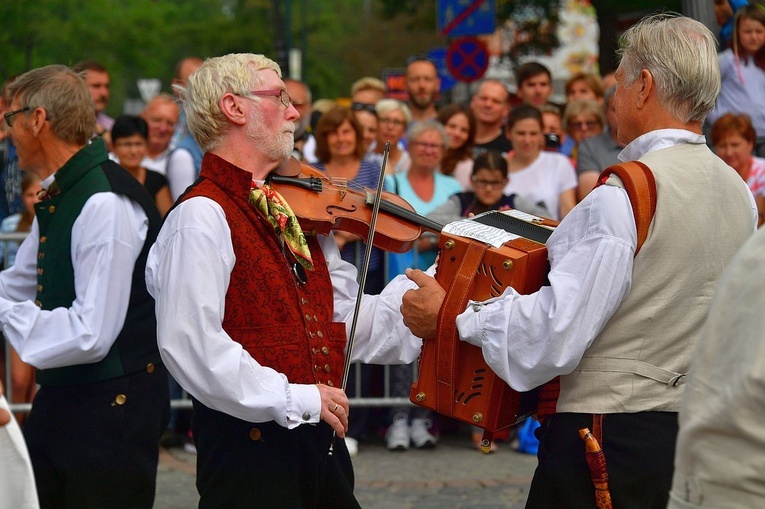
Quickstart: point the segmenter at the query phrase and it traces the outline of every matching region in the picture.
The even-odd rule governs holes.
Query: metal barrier
[[[351,406],[362,407],[388,407],[412,405],[407,397],[390,397],[390,381],[389,366],[384,366],[383,397],[353,397],[349,398]],[[12,399],[10,344],[3,339],[5,351],[5,376],[4,385],[6,398],[12,412],[21,413],[28,413],[32,407],[31,403],[11,403]],[[0,251],[3,255],[4,264],[8,257],[9,241],[19,242],[26,238],[27,233],[0,233]],[[185,392],[180,399],[171,400],[171,409],[192,409],[192,401]],[[350,368],[355,370],[354,394],[361,394],[361,364],[352,364]],[[387,282],[388,267],[386,255],[384,269]],[[357,248],[356,256],[359,261],[362,257],[362,252]],[[357,268],[362,264],[356,263]],[[417,253],[414,254],[416,261]]]

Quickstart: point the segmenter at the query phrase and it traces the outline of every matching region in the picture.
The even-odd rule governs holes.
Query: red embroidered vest
[[[340,388],[346,342],[345,324],[332,322],[333,310],[333,290],[325,259],[316,237],[306,237],[316,269],[306,272],[306,283],[301,285],[291,271],[292,262],[286,260],[272,226],[248,201],[253,175],[208,152],[203,159],[199,180],[179,201],[199,196],[214,200],[222,207],[229,225],[236,259],[226,296],[223,329],[260,364],[284,374],[291,383],[311,384],[322,383]]]

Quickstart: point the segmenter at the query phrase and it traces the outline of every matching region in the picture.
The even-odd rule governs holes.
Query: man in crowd
[[[10,87],[11,107],[5,118],[18,154],[19,167],[38,175],[46,192],[37,209],[30,233],[19,248],[15,264],[0,274],[0,327],[22,360],[37,368],[36,379],[40,387],[24,428],[42,508],[152,508],[154,498],[159,438],[169,411],[167,378],[157,350],[154,302],[147,292],[144,280],[145,261],[161,221],[150,195],[134,178],[109,159],[102,139],[90,140],[95,129],[95,114],[87,85],[79,74],[64,66],[54,65],[33,70],[19,77]]]
[[[289,78],[284,80],[287,92],[291,99],[293,105],[299,113],[299,118],[295,121],[294,144],[293,155],[300,160],[305,161],[314,161],[316,143],[315,139],[311,133],[310,125],[312,108],[312,97],[310,89],[307,83]]]
[[[174,149],[168,157],[167,166],[167,177],[172,197],[174,201],[195,181],[200,171],[203,152],[187,128],[185,116],[181,114],[173,139]],[[176,66],[176,72],[173,81],[173,85],[183,87],[192,73],[202,65],[203,59],[196,57],[188,57],[181,60]]]
[[[347,335],[358,289],[355,267],[342,260],[333,237],[304,235],[288,203],[265,179],[289,160],[293,149],[293,134],[298,114],[286,90],[278,64],[261,55],[235,54],[208,59],[189,79],[183,96],[187,125],[205,153],[199,180],[168,215],[147,264],[146,282],[157,301],[158,339],[162,355],[175,379],[195,398],[193,432],[198,454],[197,486],[201,497],[200,507],[272,508],[276,507],[351,508],[360,507],[354,497],[352,465],[343,438],[348,428],[348,400],[341,386]],[[410,335],[400,318],[400,291],[385,300],[365,294],[357,329],[353,360],[378,363],[411,361],[418,356],[421,343]],[[311,194],[303,200],[321,198]]]
[[[476,120],[476,130],[474,150],[475,157],[489,150],[503,153],[508,152],[513,148],[505,134],[504,125],[505,119],[509,112],[510,106],[509,102],[510,96],[505,86],[500,80],[489,79],[482,82],[478,89],[471,99],[470,108]]]
[[[627,193],[617,185],[599,186],[568,214],[546,243],[550,260],[549,285],[530,295],[521,295],[509,287],[497,300],[471,303],[456,321],[460,339],[481,348],[490,367],[518,391],[528,391],[560,376],[558,404],[542,417],[538,461],[527,503],[528,508],[595,507],[595,491],[578,430],[588,428],[601,435],[613,505],[619,508],[665,508],[672,478],[678,412],[690,357],[697,343],[713,289],[728,261],[754,230],[757,209],[744,181],[707,148],[700,125],[715,103],[721,85],[714,37],[704,25],[689,18],[658,15],[643,20],[624,33],[615,100],[620,140],[627,145],[620,156],[624,160],[640,160],[650,168],[656,180],[657,202],[649,234],[636,256],[636,225]],[[428,275],[414,270],[409,276],[422,287],[403,296],[404,320],[418,337],[432,337],[444,290]],[[699,239],[712,239],[699,250]]]
[[[616,88],[612,87],[604,94],[604,106],[607,129],[604,133],[583,140],[578,148],[576,165],[578,178],[577,200],[581,201],[594,187],[601,172],[608,167],[619,162],[617,157],[625,145],[618,138],[618,126],[613,98]]]
[[[179,108],[173,95],[162,93],[154,97],[148,102],[140,116],[148,123],[148,142],[144,159],[141,164],[145,168],[156,171],[164,175],[166,171],[167,160],[170,152],[170,145],[179,117]]]
[[[405,88],[409,96],[408,104],[412,113],[413,121],[425,121],[435,119],[437,113],[436,102],[440,89],[440,80],[435,64],[430,60],[423,58],[414,58],[409,61],[406,68],[405,81]]]
[[[95,61],[88,60],[77,63],[72,67],[75,72],[82,73],[95,106],[96,120],[96,125],[95,134],[98,136],[106,136],[108,142],[108,134],[112,127],[114,119],[108,116],[105,112],[109,102],[110,92],[110,80],[109,73],[103,65]]]
[[[531,61],[523,64],[518,67],[515,71],[517,87],[516,95],[521,102],[534,106],[538,108],[548,103],[553,91],[552,84],[552,77],[548,68],[540,63]]]

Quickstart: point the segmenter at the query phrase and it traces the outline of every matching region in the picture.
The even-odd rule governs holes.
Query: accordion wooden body
[[[498,296],[509,286],[523,294],[533,293],[546,283],[549,267],[545,242],[554,229],[537,221],[519,220],[504,213],[492,211],[472,219],[502,229],[518,236],[495,249],[484,242],[446,233],[441,234],[436,279],[446,290],[446,298],[439,314],[436,338],[424,340],[420,358],[418,378],[413,384],[410,395],[411,401],[436,412],[479,427],[490,433],[510,427],[536,411],[536,390],[522,393],[513,390],[503,380],[493,373],[485,361],[481,349],[459,339],[455,324],[456,316],[465,310],[469,300],[481,301]],[[544,220],[553,225],[554,221]]]

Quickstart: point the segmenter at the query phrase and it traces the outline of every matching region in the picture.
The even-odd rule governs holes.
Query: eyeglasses
[[[33,108],[28,106],[27,107],[21,108],[4,114],[4,119],[9,128],[10,127],[12,126],[12,120],[15,115],[29,111]]]
[[[411,143],[414,147],[415,146],[419,147],[423,149],[438,150],[443,150],[443,145],[416,141]]]
[[[505,180],[497,181],[478,179],[473,179],[474,186],[488,189],[491,188],[504,187],[507,181]]]
[[[379,121],[380,124],[388,124],[401,127],[406,127],[407,123],[404,121],[396,119],[388,118],[380,118]]]
[[[275,90],[253,91],[249,92],[253,95],[260,96],[277,97],[283,106],[288,109],[292,102],[291,98],[285,89],[279,89]]]
[[[353,102],[350,107],[352,111],[365,111],[375,115],[377,115],[375,105],[371,104],[357,102]]]
[[[597,121],[582,121],[578,122],[571,122],[567,124],[571,128],[579,130],[583,130],[586,128],[589,130],[595,129],[595,128],[600,126],[600,123]]]

